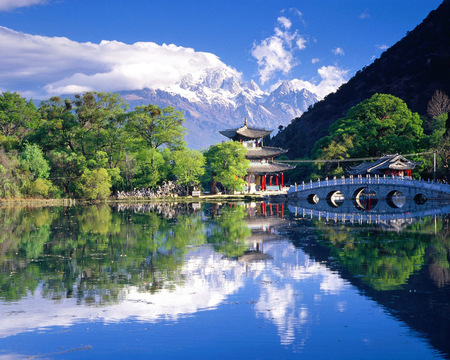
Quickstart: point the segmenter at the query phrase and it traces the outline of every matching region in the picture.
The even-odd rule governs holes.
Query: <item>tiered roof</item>
[[[247,152],[246,157],[250,159],[267,158],[278,156],[287,152],[288,150],[280,148],[270,147],[256,147],[254,148],[247,148]]]
[[[257,175],[274,174],[292,169],[293,168],[291,165],[278,163],[274,162],[268,163],[258,163],[251,162],[250,167],[248,171],[249,173]]]
[[[421,164],[407,159],[401,155],[397,154],[391,155],[386,155],[374,162],[369,162],[371,163],[364,162],[354,167],[350,167],[347,171],[350,175],[354,175],[375,174],[380,175],[384,174],[384,170],[412,170],[417,166]]]
[[[248,141],[261,139],[271,134],[273,130],[268,130],[261,128],[249,127],[247,124],[247,119],[245,118],[244,126],[237,128],[218,131],[223,135],[234,141]],[[272,162],[270,163],[266,161],[261,163],[253,162],[250,163],[249,173],[259,175],[274,174],[292,169],[293,167],[289,165]],[[287,152],[288,150],[280,148],[259,146],[251,148],[247,147],[246,159],[267,159],[275,157]]]
[[[241,127],[236,129],[230,129],[219,131],[219,133],[235,141],[243,140],[244,141],[258,139],[262,138],[272,133],[273,130],[268,130],[260,128],[252,128],[245,125]]]

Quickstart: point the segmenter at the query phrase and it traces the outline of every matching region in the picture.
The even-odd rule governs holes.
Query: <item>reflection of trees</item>
[[[214,222],[207,238],[208,243],[213,244],[215,250],[222,253],[228,257],[237,257],[245,253],[247,249],[245,245],[245,239],[251,235],[251,231],[248,227],[244,218],[246,214],[246,206],[224,206],[217,212],[213,211],[215,215]]]
[[[386,232],[342,226],[329,226],[319,221],[315,222],[317,228],[322,234],[325,240],[323,244],[331,250],[331,256],[335,257],[346,268],[355,276],[361,277],[364,283],[377,290],[391,290],[400,288],[407,283],[410,276],[424,265],[428,263],[430,276],[434,283],[440,288],[450,283],[450,245],[448,221],[444,218],[431,217],[410,225],[401,232]]]
[[[50,225],[55,217],[55,209],[49,208],[0,208],[0,297],[6,300],[15,300],[19,299],[26,294],[28,290],[34,291],[39,283],[37,275],[39,272],[38,266],[34,263],[29,264],[24,259],[35,259],[40,255],[45,244],[48,242],[50,234]]]
[[[190,245],[197,245],[205,243],[204,225],[199,215],[180,214],[169,220],[156,213],[113,212],[108,205],[83,207],[40,209],[0,209],[0,298],[7,300],[16,300],[22,297],[42,283],[45,296],[54,299],[66,297],[77,297],[80,302],[93,303],[107,303],[121,300],[124,286],[135,285],[142,291],[156,291],[184,280],[176,271],[181,265]]]
[[[442,288],[450,283],[450,232],[449,219],[450,215],[448,215],[441,220],[443,221],[436,222],[440,229],[436,229],[437,235],[432,241],[432,248],[434,250],[429,252],[429,267],[430,277],[438,287]]]
[[[316,226],[323,235],[326,241],[324,245],[330,248],[331,254],[336,259],[355,276],[361,277],[363,282],[377,290],[392,290],[400,287],[405,284],[413,272],[419,270],[425,262],[425,253],[429,240],[429,236],[419,233],[408,233],[407,238],[403,233],[385,232],[379,232],[365,229],[357,230],[343,226],[337,227],[331,227],[316,221]]]

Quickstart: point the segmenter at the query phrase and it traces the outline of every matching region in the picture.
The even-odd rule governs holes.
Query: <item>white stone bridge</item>
[[[429,200],[442,200],[445,202],[450,202],[450,185],[430,181],[418,180],[414,180],[408,177],[376,176],[374,177],[346,177],[321,180],[313,182],[292,185],[288,192],[288,201],[292,203],[305,201],[311,205],[327,203],[330,208],[339,208],[345,203],[344,207],[353,206],[362,210],[370,210],[376,207],[390,209],[401,208],[405,204],[406,200],[413,200],[417,204],[423,204]]]

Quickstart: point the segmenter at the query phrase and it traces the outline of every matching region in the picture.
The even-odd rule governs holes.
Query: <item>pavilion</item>
[[[397,154],[390,155],[386,155],[379,159],[374,162],[364,162],[356,166],[348,168],[347,171],[350,175],[375,175],[398,176],[411,176],[411,170],[417,166],[421,164],[407,159],[401,155]]]
[[[237,128],[218,131],[223,135],[234,141],[240,141],[247,149],[246,157],[250,162],[250,167],[246,177],[247,187],[246,191],[250,193],[261,191],[271,191],[282,190],[284,186],[284,172],[293,168],[292,166],[285,164],[274,162],[273,158],[289,151],[285,149],[273,147],[267,147],[263,145],[263,139],[274,131],[261,128],[248,127],[246,117],[245,119],[244,126]]]

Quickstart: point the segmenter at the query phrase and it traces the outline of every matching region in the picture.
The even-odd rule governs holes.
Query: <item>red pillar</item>
[[[276,186],[279,186],[279,176],[277,173],[276,178]]]
[[[272,186],[272,175],[270,175],[269,178],[269,185]]]
[[[284,173],[281,173],[281,186],[283,189],[284,185]]]

